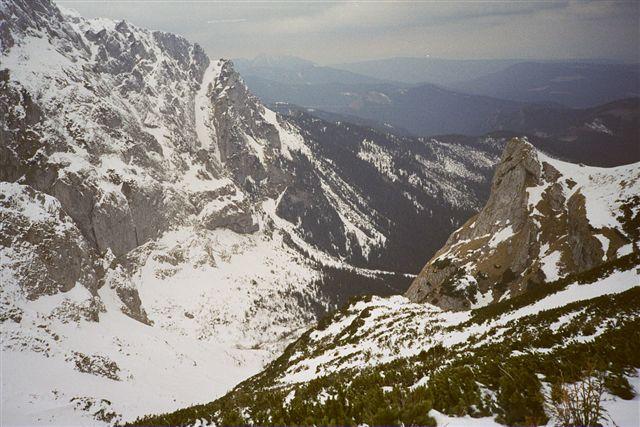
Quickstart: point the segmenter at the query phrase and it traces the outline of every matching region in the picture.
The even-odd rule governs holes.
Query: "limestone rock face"
[[[522,143],[515,138],[507,144],[500,162],[494,174],[490,196],[482,212],[475,221],[476,226],[467,233],[462,232],[457,238],[466,239],[474,238],[489,233],[494,233],[501,228],[498,222],[508,220],[516,230],[523,227],[528,218],[526,188],[539,184],[542,176],[542,168],[536,154],[535,148],[531,145]]]
[[[586,215],[585,198],[581,193],[575,193],[569,199],[567,205],[567,243],[570,249],[570,255],[567,261],[574,265],[574,271],[582,271],[591,269],[601,263],[605,255],[603,246],[593,232]]]
[[[86,48],[81,39],[77,34],[68,24],[57,7],[52,2],[45,0],[15,0],[11,2],[6,2],[0,10],[0,21],[6,24],[0,27],[0,43],[4,49],[10,49],[24,37],[34,33],[33,29],[37,29],[42,31],[54,38],[66,38],[71,41],[74,47],[78,49],[84,49]]]
[[[211,91],[213,116],[211,120],[216,131],[215,135],[220,159],[232,173],[235,181],[251,194],[277,195],[292,178],[287,166],[279,157],[281,146],[279,132],[273,124],[264,119],[265,109],[249,91],[239,75],[234,69],[231,61],[225,61],[221,67],[219,76]]]
[[[249,203],[245,201],[240,203],[236,202],[229,203],[212,210],[210,205],[207,206],[207,210],[202,212],[200,216],[202,226],[207,229],[212,230],[219,228],[227,228],[241,234],[249,234],[258,231],[259,225],[254,219]]]
[[[9,294],[15,289],[19,289],[23,297],[29,300],[34,300],[42,296],[68,292],[77,286],[83,287],[95,296],[98,288],[98,278],[95,270],[94,259],[95,255],[70,217],[65,213],[57,200],[28,186],[0,181],[0,253],[3,291]]]
[[[635,165],[606,169],[580,166],[555,160],[538,151],[524,139],[513,139],[507,144],[493,179],[490,197],[482,211],[452,234],[445,245],[426,265],[408,289],[406,296],[416,302],[427,302],[449,309],[465,309],[485,304],[520,293],[531,287],[540,286],[570,274],[585,271],[637,248],[637,238],[624,230],[632,219],[623,216],[624,206],[632,202],[633,192],[630,188],[639,189],[640,173]]]

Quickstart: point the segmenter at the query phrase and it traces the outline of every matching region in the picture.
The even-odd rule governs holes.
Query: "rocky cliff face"
[[[56,197],[98,253],[109,251],[118,256],[159,235],[173,222],[183,220],[193,211],[181,191],[180,181],[189,173],[214,168],[206,158],[187,164],[187,160],[195,159],[198,146],[193,124],[193,112],[185,105],[176,106],[179,99],[192,98],[209,60],[199,48],[173,36],[136,29],[125,23],[91,22],[62,14],[48,2],[10,2],[2,5],[13,46],[3,58],[2,96],[6,110],[6,122],[2,130],[2,168],[5,172],[4,180],[19,181]],[[164,86],[170,80],[176,84]]]
[[[83,286],[93,295],[97,294],[98,283],[93,251],[83,238],[77,227],[55,198],[36,191],[31,187],[13,183],[1,182],[2,190],[0,200],[0,225],[2,232],[2,254],[8,262],[3,264],[3,285],[19,278],[17,291],[28,300],[35,300],[39,297],[69,291],[75,286]],[[14,308],[15,301],[7,294],[3,294],[4,304],[9,306],[8,313],[20,313],[19,309]]]
[[[637,244],[637,237],[627,231],[638,219],[638,210],[631,209],[640,185],[640,175],[634,165],[608,169],[579,166],[555,160],[539,152],[524,139],[513,139],[507,145],[494,176],[490,196],[485,207],[452,235],[444,246],[426,265],[407,291],[406,296],[416,302],[428,302],[444,308],[461,309],[480,306],[514,296],[571,274],[585,271],[630,252]]]

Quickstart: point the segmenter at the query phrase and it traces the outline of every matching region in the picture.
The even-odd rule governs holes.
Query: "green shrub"
[[[635,393],[634,389],[629,382],[625,376],[621,373],[617,373],[615,374],[611,374],[605,377],[604,384],[607,389],[610,393],[619,397],[625,400],[630,400],[635,397]]]
[[[505,363],[501,370],[502,374],[499,380],[499,388],[497,398],[498,403],[503,412],[497,420],[508,425],[540,425],[545,424],[548,420],[544,410],[544,398],[541,392],[541,384],[535,373],[528,367],[510,363]]]

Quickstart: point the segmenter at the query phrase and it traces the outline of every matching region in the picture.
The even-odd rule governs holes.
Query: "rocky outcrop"
[[[281,147],[279,130],[264,118],[265,109],[255,97],[251,94],[239,75],[234,69],[231,61],[225,61],[221,67],[219,76],[211,92],[213,112],[212,121],[215,130],[220,159],[233,175],[234,181],[250,194],[264,196],[277,196],[292,177],[287,171],[288,167],[279,156]]]
[[[217,203],[208,204],[200,215],[200,220],[203,227],[210,230],[214,230],[218,228],[226,228],[241,234],[249,234],[258,231],[259,225],[254,219],[250,204],[246,201],[241,202],[232,202],[221,205]]]
[[[114,381],[120,381],[119,374],[120,369],[115,362],[101,355],[87,355],[79,352],[75,352],[68,357],[68,361],[72,362],[80,372],[92,374],[98,376],[102,376]]]
[[[577,192],[570,197],[567,203],[567,243],[570,250],[567,262],[571,263],[574,271],[583,271],[588,270],[600,264],[605,256],[602,244],[594,235],[586,215],[585,198],[581,193]]]
[[[65,213],[57,200],[28,186],[12,183],[0,182],[0,252],[3,292],[10,294],[12,289],[20,289],[23,297],[29,300],[34,300],[42,296],[68,292],[76,286],[82,286],[95,296],[98,288],[98,279],[94,263],[95,255],[70,217]]]
[[[141,300],[138,291],[132,287],[120,286],[116,288],[116,293],[123,304],[121,311],[128,316],[140,322],[151,326],[153,323],[148,317]]]
[[[445,245],[426,265],[408,289],[406,296],[416,302],[427,302],[449,309],[464,309],[489,303],[524,291],[570,274],[587,270],[618,256],[618,249],[634,240],[633,236],[623,232],[624,224],[618,220],[623,202],[633,195],[628,190],[628,180],[637,185],[640,175],[633,167],[602,169],[590,168],[557,161],[539,152],[524,139],[513,139],[507,145],[494,176],[490,197],[482,211],[453,233]],[[611,238],[615,234],[619,239]]]
[[[68,39],[76,49],[87,49],[81,39],[64,18],[58,8],[51,2],[47,0],[13,0],[9,2],[4,2],[0,11],[0,46],[7,50],[20,43],[22,38],[33,34],[36,29],[45,33],[53,39]]]
[[[492,280],[499,281],[503,279],[512,280],[525,269],[530,252],[535,252],[537,247],[532,226],[528,222],[529,214],[527,206],[528,197],[525,189],[539,184],[543,178],[543,169],[537,158],[535,149],[531,145],[515,139],[507,144],[495,173],[489,198],[482,211],[450,236],[445,245],[425,267],[413,282],[406,295],[414,301],[429,302],[448,308],[461,309],[473,302],[480,290],[479,285]],[[491,261],[481,259],[479,252],[485,248],[490,251],[490,237],[505,229],[512,236],[517,236],[518,244],[503,245],[493,253]],[[486,265],[486,270],[469,275],[463,266],[472,261]],[[449,256],[451,248],[456,251]],[[468,282],[460,286],[464,279]]]

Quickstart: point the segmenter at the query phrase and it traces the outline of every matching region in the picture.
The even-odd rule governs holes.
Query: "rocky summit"
[[[525,140],[513,139],[507,145],[493,179],[491,194],[484,208],[454,233],[414,280],[406,294],[409,299],[416,302],[428,302],[446,309],[460,309],[475,308],[511,297],[575,273],[586,271],[630,253],[637,245],[639,224],[635,207],[639,204],[640,174],[636,164],[611,168],[593,168],[559,161],[539,152]]]

